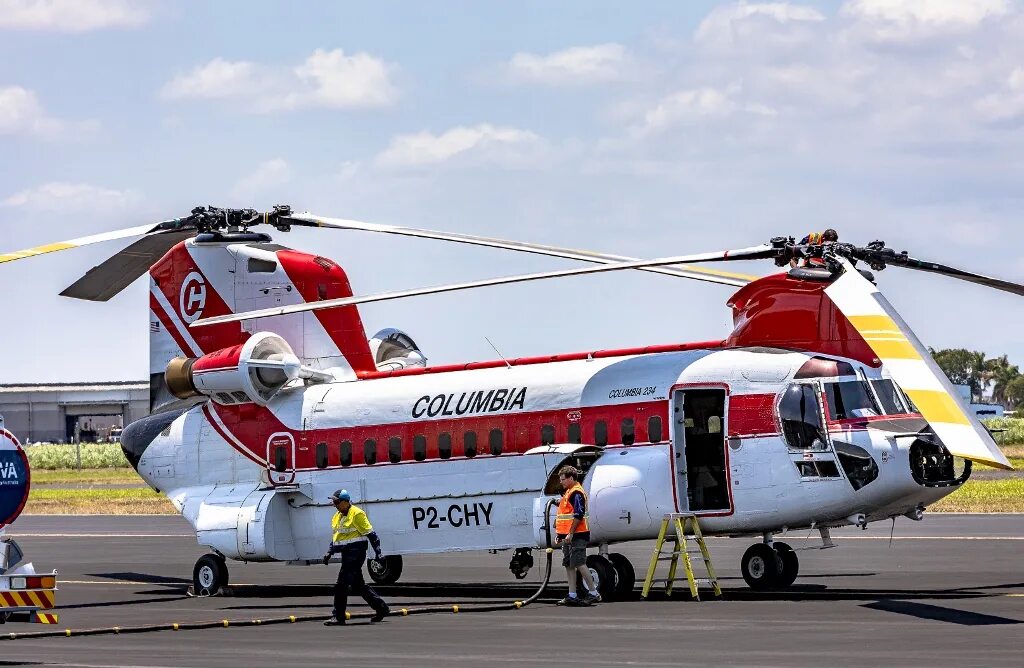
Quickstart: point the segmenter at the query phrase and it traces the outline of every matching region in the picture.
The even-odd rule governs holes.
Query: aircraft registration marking
[[[417,506],[411,509],[414,529],[424,528],[429,529],[439,529],[446,525],[456,528],[467,526],[490,526],[493,503],[458,503],[443,507],[427,506],[423,507]]]

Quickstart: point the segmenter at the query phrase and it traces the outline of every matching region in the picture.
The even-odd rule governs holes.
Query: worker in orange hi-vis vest
[[[569,590],[567,597],[559,601],[559,605],[574,606],[587,606],[602,601],[586,563],[586,552],[590,537],[588,518],[589,511],[587,495],[579,481],[580,471],[571,466],[564,466],[559,471],[559,479],[564,491],[555,521],[556,545],[561,545],[563,552],[563,565],[566,569]],[[578,572],[588,590],[584,597],[579,597],[576,591]]]

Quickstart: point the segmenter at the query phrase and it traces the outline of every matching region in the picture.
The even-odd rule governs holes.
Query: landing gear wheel
[[[741,559],[741,569],[744,580],[751,589],[760,591],[773,588],[778,584],[781,572],[780,558],[777,553],[771,546],[764,543],[757,543],[748,548]]]
[[[636,579],[635,570],[628,558],[621,554],[617,553],[612,553],[607,556],[616,573],[614,596],[615,600],[624,600],[629,598],[632,594]]]
[[[787,544],[783,542],[774,542],[774,549],[781,562],[781,570],[777,585],[779,588],[788,588],[793,584],[798,575],[799,569],[799,561],[796,552]]]
[[[193,576],[193,583],[195,596],[211,596],[220,592],[228,583],[228,570],[224,558],[219,555],[213,553],[204,555],[198,559],[194,567]]]
[[[615,598],[616,572],[611,560],[601,555],[596,554],[587,556],[586,564],[596,587],[603,600],[611,600]],[[577,591],[580,596],[585,596],[587,592],[581,575],[577,575]]]
[[[378,584],[393,584],[397,582],[402,574],[403,566],[402,556],[398,555],[391,555],[378,559],[369,559],[367,562],[367,569],[371,579]]]

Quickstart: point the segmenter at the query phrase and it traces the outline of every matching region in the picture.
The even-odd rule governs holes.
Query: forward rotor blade
[[[1024,296],[1024,285],[1022,285],[940,264],[923,261],[911,257],[897,255],[895,260],[889,261],[893,264],[900,266],[942,275],[985,286],[1020,296]]]
[[[379,224],[336,218],[322,217],[307,213],[289,215],[286,221],[295,226],[365,231],[446,241],[584,261],[603,264],[638,260],[638,258],[538,244],[506,240],[488,237]],[[699,267],[682,268],[666,267],[642,267],[640,270],[732,286],[741,287],[759,277]]]
[[[777,251],[769,245],[743,249],[648,260],[641,260],[570,269],[511,276],[424,288],[367,295],[282,306],[259,310],[200,319],[189,326],[196,327],[302,312],[411,297],[499,285],[632,269],[698,262],[773,258]]]
[[[90,270],[73,284],[60,293],[63,296],[92,301],[105,302],[118,294],[138,278],[147,272],[164,254],[178,243],[195,235],[195,229],[180,230],[160,232],[144,236]]]
[[[1002,469],[1013,470],[1011,465],[984,427],[964,404],[957,392],[920,341],[886,298],[844,258],[838,258],[846,272],[824,291],[863,338],[890,372],[894,380],[910,398],[950,453]]]
[[[158,225],[149,224],[140,226],[53,243],[13,252],[0,254],[0,263],[13,261],[50,253],[84,246],[102,242],[138,236],[145,234],[158,228]]]

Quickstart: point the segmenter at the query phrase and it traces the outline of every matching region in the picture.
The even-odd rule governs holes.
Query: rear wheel
[[[616,600],[623,600],[629,598],[632,594],[635,585],[636,577],[634,568],[629,559],[623,555],[618,553],[608,554],[608,558],[614,568],[616,577],[615,582],[614,596]]]
[[[587,556],[586,564],[598,592],[603,599],[611,600],[615,597],[616,579],[616,571],[610,560],[602,555],[596,554]],[[577,576],[577,591],[581,596],[587,593],[581,574]]]
[[[403,566],[402,556],[398,555],[391,555],[378,559],[371,559],[367,561],[367,569],[371,579],[378,584],[393,584],[397,582],[402,574]]]
[[[780,558],[777,553],[771,546],[764,543],[757,543],[748,548],[741,559],[741,569],[744,580],[751,589],[758,590],[765,590],[777,586],[781,572]]]
[[[228,570],[224,558],[217,554],[210,553],[199,558],[194,566],[193,577],[193,588],[196,596],[212,596],[220,592],[228,583]]]
[[[796,553],[791,546],[783,542],[774,542],[773,547],[781,562],[781,568],[777,586],[783,588],[788,588],[793,584],[798,575],[799,569],[799,561]]]

